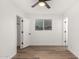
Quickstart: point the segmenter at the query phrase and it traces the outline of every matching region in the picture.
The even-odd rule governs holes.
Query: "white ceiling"
[[[30,13],[35,14],[61,14],[69,10],[78,0],[54,0],[47,2],[51,7],[51,9],[49,9],[45,7],[41,7],[38,5],[34,8],[30,7],[38,1],[39,0],[10,0],[14,5],[16,7],[24,12],[28,13],[26,12]]]

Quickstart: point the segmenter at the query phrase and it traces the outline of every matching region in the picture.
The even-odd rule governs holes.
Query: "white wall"
[[[14,56],[16,53],[16,14],[15,10],[9,2],[8,0],[0,0],[0,59],[10,59],[10,57]]]
[[[30,17],[31,21],[30,25],[31,23],[31,28],[30,26],[31,30],[31,45],[63,45],[62,33],[63,31],[62,32],[63,28],[62,30],[62,23],[63,25],[62,21],[62,17],[58,16],[48,15],[35,15],[37,16],[33,15],[34,16]],[[35,20],[37,19],[52,19],[52,30],[44,31],[46,30],[40,31],[35,31]]]
[[[74,7],[67,12],[66,16],[69,17],[69,40],[68,45],[69,45],[68,49],[75,55],[78,57],[79,57],[79,1]]]

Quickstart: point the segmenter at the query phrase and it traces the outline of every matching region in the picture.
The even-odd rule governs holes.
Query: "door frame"
[[[63,28],[62,26],[63,31],[63,35],[61,36],[63,36],[62,40],[63,38],[63,45],[66,47],[68,47],[68,18],[67,17],[63,19],[62,20],[62,24]]]

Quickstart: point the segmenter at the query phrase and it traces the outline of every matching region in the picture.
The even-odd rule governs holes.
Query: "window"
[[[52,30],[52,21],[50,20],[44,20],[44,30]]]
[[[43,20],[36,20],[35,29],[36,30],[43,30]]]
[[[52,30],[52,20],[47,19],[49,20],[36,20],[35,25],[35,30]]]

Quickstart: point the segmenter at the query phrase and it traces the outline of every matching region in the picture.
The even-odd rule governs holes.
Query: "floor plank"
[[[77,59],[73,54],[64,47],[56,46],[32,46],[25,48],[21,50],[19,48],[18,51],[17,55],[13,58],[11,59]]]

